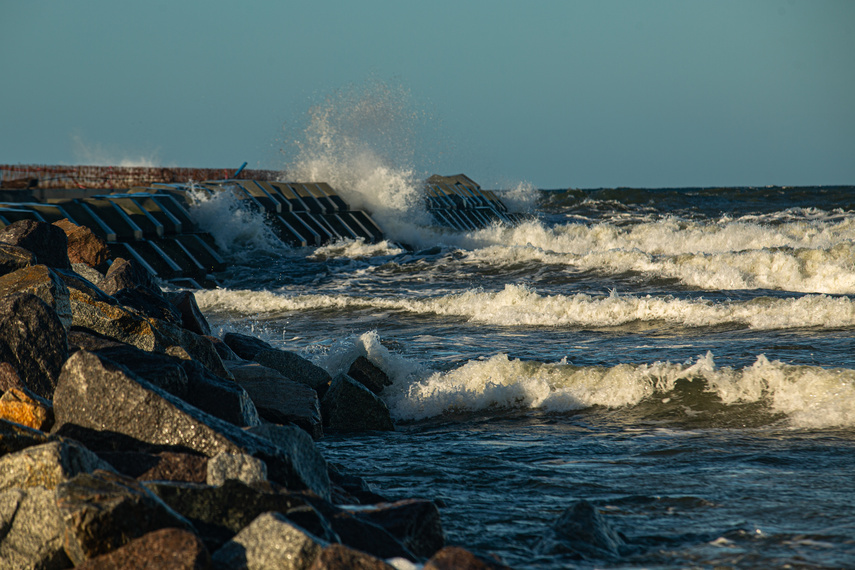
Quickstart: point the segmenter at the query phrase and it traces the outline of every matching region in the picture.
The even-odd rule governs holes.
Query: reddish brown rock
[[[450,546],[444,548],[435,554],[424,566],[424,570],[510,570],[509,567],[497,562],[485,560],[464,549],[459,547]]]
[[[88,227],[76,225],[67,219],[63,219],[52,224],[64,231],[68,240],[67,253],[71,263],[82,263],[101,271],[105,271],[110,257],[106,242],[92,232]]]
[[[4,393],[0,399],[0,418],[27,426],[42,431],[48,431],[53,423],[53,415],[52,410],[49,406],[19,389],[12,388]]]
[[[112,570],[120,568],[124,570],[207,570],[211,566],[210,554],[198,537],[188,531],[174,528],[166,528],[151,532],[109,553],[91,559],[76,567],[83,570]]]
[[[205,483],[207,476],[207,457],[195,454],[165,451],[157,453],[151,453],[128,451],[100,452],[99,456],[114,467],[117,471],[141,481],[166,481],[196,483]]]
[[[360,551],[349,548],[340,544],[331,544],[323,549],[308,569],[309,570],[392,570],[395,568],[382,560]]]
[[[0,391],[4,392],[13,388],[20,389],[25,389],[25,385],[18,374],[14,366],[7,362],[0,362]]]
[[[87,560],[114,550],[152,531],[165,528],[181,528],[193,531],[192,525],[134,479],[97,469],[94,473],[82,473],[58,485],[56,491],[56,504],[65,527],[64,550],[76,566]]]

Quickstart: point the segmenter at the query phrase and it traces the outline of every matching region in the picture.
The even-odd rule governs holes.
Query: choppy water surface
[[[327,438],[320,445],[329,460],[349,466],[391,499],[415,496],[440,499],[447,539],[520,568],[782,567],[839,568],[855,566],[855,246],[855,191],[851,188],[787,188],[536,191],[520,187],[506,197],[531,215],[527,223],[462,234],[424,226],[424,214],[399,176],[379,189],[401,199],[385,201],[341,180],[338,187],[352,203],[385,204],[374,214],[390,235],[384,244],[345,242],[315,249],[284,251],[269,244],[262,221],[250,216],[221,237],[235,257],[221,289],[199,292],[196,297],[211,321],[222,329],[249,332],[282,347],[300,351],[335,374],[364,353],[395,380],[383,396],[398,423],[398,432]],[[562,511],[580,500],[590,501],[625,542],[618,551],[575,556],[543,540]],[[210,219],[236,216],[233,204],[203,204]]]

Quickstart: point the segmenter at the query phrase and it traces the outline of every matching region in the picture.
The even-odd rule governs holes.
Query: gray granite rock
[[[261,349],[253,356],[252,360],[262,365],[280,372],[290,379],[305,384],[313,389],[322,397],[328,388],[332,380],[329,374],[323,369],[295,353],[290,351],[274,349]]]
[[[322,474],[318,473],[317,463],[323,460],[309,436],[297,428],[279,447],[267,439],[250,433],[198,409],[136,376],[107,365],[95,354],[80,350],[70,357],[63,367],[54,397],[55,426],[53,431],[62,433],[64,425],[121,435],[140,442],[173,450],[190,450],[211,457],[221,453],[247,453],[264,460],[268,467],[270,478],[290,489],[310,489],[325,499],[330,497],[329,478],[324,466]]]
[[[4,570],[22,570],[26,569],[55,570],[70,568],[72,564],[63,549],[64,525],[55,501],[55,492],[41,487],[34,487],[27,489],[11,489],[0,493],[0,561]]]
[[[267,484],[267,468],[265,463],[261,460],[246,454],[225,453],[225,452],[210,458],[207,464],[207,485],[220,486],[228,480],[238,480],[250,486],[263,484]]]
[[[387,406],[378,396],[347,375],[343,374],[336,377],[321,401],[321,410],[325,429],[339,432],[394,431],[394,424]]]
[[[72,320],[72,315],[68,288],[56,273],[47,266],[41,264],[28,267],[0,276],[0,296],[5,296],[14,293],[32,293],[41,299],[53,309],[65,329],[69,330]]]
[[[295,382],[275,370],[254,362],[240,361],[228,363],[228,367],[238,384],[247,392],[254,403],[260,417],[270,422],[278,424],[294,423],[306,431],[316,440],[323,437],[323,429],[318,395],[313,389],[302,383]]]
[[[97,469],[113,471],[112,467],[80,444],[72,440],[50,442],[34,446],[0,457],[0,492],[12,488],[26,489],[38,486],[49,489],[55,489],[57,485],[70,479],[80,473],[90,473]]]
[[[26,293],[16,293],[0,298],[0,362],[7,362],[13,366],[24,385],[35,394],[48,400],[52,399],[55,386],[62,366],[68,355],[67,334],[55,311],[37,296]]]
[[[261,515],[212,555],[213,568],[225,570],[238,570],[242,569],[253,570],[303,570],[309,567],[320,554],[327,544],[320,539],[308,533],[278,513],[266,513]]]
[[[92,474],[84,473],[58,485],[56,491],[56,503],[65,527],[65,552],[76,566],[86,560],[113,550],[152,531],[164,528],[178,528],[196,533],[192,524],[169,507],[154,494],[132,478],[104,471],[96,471]]]

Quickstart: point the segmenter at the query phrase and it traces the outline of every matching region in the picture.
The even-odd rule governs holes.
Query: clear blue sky
[[[236,167],[246,160],[251,167],[281,169],[293,161],[313,107],[319,106],[341,123],[336,134],[371,143],[396,137],[389,160],[428,173],[465,173],[488,188],[526,181],[544,188],[574,187],[855,184],[855,1],[759,0],[431,1],[147,1],[143,2],[3,0],[0,6],[0,163],[90,164],[140,160],[165,166]],[[358,115],[372,98],[382,102],[374,117]]]

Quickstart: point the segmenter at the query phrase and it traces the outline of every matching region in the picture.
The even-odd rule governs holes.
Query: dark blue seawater
[[[328,460],[347,466],[389,499],[417,496],[439,501],[448,541],[521,568],[855,568],[855,187],[770,188],[552,190],[505,193],[507,201],[530,216],[526,223],[465,234],[425,226],[416,204],[372,212],[390,236],[377,246],[350,241],[316,249],[286,250],[268,245],[261,220],[242,219],[242,231],[228,236],[234,259],[220,290],[198,292],[199,303],[215,327],[258,335],[283,348],[298,350],[335,375],[359,355],[366,355],[395,381],[382,395],[397,422],[397,432],[325,437],[320,446]],[[556,541],[551,527],[564,510],[587,500],[620,539],[612,549],[592,550],[573,540]]]

